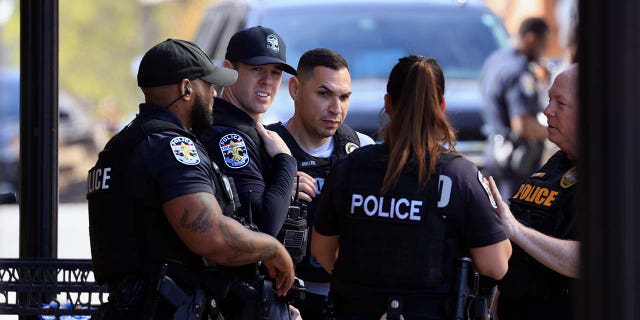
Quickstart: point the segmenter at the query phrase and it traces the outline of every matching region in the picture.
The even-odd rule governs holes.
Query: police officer
[[[238,71],[238,82],[224,89],[221,98],[216,98],[214,113],[214,125],[196,133],[207,149],[210,156],[227,175],[234,178],[241,202],[240,213],[246,217],[250,210],[253,214],[253,220],[261,231],[276,236],[283,225],[291,199],[290,194],[296,169],[296,164],[284,142],[272,150],[266,149],[262,140],[256,133],[256,127],[261,127],[260,121],[261,115],[266,112],[279,90],[283,71],[295,75],[295,70],[286,63],[286,47],[282,38],[272,29],[257,26],[242,30],[233,35],[228,45],[224,63],[225,67],[232,68]],[[271,132],[278,139],[278,135]]]
[[[286,47],[284,41],[274,30],[260,26],[256,26],[239,31],[231,37],[225,57],[224,66],[238,71],[238,79],[236,83],[225,88],[221,98],[216,98],[213,113],[213,125],[201,130],[197,130],[196,134],[203,143],[210,157],[226,174],[234,179],[241,205],[239,215],[253,222],[261,232],[276,236],[283,226],[291,200],[290,192],[296,170],[296,163],[284,141],[274,131],[266,131],[260,122],[261,115],[266,112],[279,90],[283,71],[295,75],[295,70],[286,63]],[[288,307],[280,302],[271,305],[270,318],[288,317]],[[240,298],[233,303],[233,310],[246,309],[247,299]],[[267,132],[270,138],[278,144],[267,144],[262,136],[257,133],[258,129]],[[253,278],[247,274],[240,277],[246,280]]]
[[[482,69],[480,81],[481,91],[484,103],[483,117],[485,124],[482,130],[487,137],[487,147],[485,151],[485,171],[495,177],[500,184],[504,197],[511,195],[518,183],[532,171],[539,166],[543,152],[544,141],[547,137],[546,128],[538,122],[537,116],[542,110],[538,92],[539,82],[534,71],[541,67],[536,63],[546,49],[549,37],[549,27],[542,18],[531,17],[524,20],[520,26],[515,46],[498,50],[489,56]]]
[[[289,80],[289,92],[294,102],[295,110],[291,119],[282,123],[272,124],[266,127],[276,132],[284,139],[297,161],[298,171],[293,195],[307,203],[307,218],[309,229],[312,224],[316,201],[331,165],[360,146],[375,143],[370,137],[354,130],[343,123],[347,115],[351,92],[351,81],[347,61],[339,54],[327,48],[317,48],[305,52],[298,62],[297,75]],[[327,319],[327,297],[329,290],[330,276],[310,253],[310,249],[306,249],[307,255],[296,266],[296,276],[303,280],[306,291],[304,302],[298,305],[304,320]]]
[[[577,85],[578,67],[574,64],[557,76],[549,90],[549,102],[544,112],[548,120],[549,140],[561,148],[543,166],[524,180],[517,191],[510,199],[510,207],[503,202],[493,179],[489,179],[493,194],[497,201],[500,217],[508,236],[514,244],[514,254],[510,261],[509,271],[499,285],[498,313],[499,319],[574,319],[573,305],[572,278],[578,278],[580,272],[579,253],[580,242],[576,240],[576,210],[575,197],[577,180],[576,163],[578,159],[578,145],[577,124],[578,110]]]
[[[444,79],[442,70],[434,59],[415,56],[408,56],[400,59],[391,71],[384,100],[385,110],[390,119],[380,132],[384,143],[360,147],[333,167],[326,181],[316,209],[311,249],[326,271],[332,272],[331,296],[334,303],[334,314],[337,319],[380,319],[382,314],[392,312],[397,319],[400,313],[406,319],[437,319],[451,316],[450,300],[454,293],[456,259],[461,255],[470,255],[479,273],[499,280],[506,273],[511,247],[497,216],[484,178],[474,165],[454,151],[455,136],[445,116]]]
[[[224,215],[221,206],[227,211],[233,211],[228,189],[223,186],[221,176],[190,129],[209,126],[211,118],[211,110],[216,92],[213,85],[228,86],[236,81],[237,71],[215,67],[204,52],[190,41],[169,39],[151,48],[143,57],[138,72],[138,84],[145,96],[145,103],[140,105],[140,112],[134,120],[108,142],[88,176],[88,193],[90,232],[93,268],[98,283],[106,283],[109,288],[109,304],[104,307],[103,319],[172,319],[174,314],[184,317],[217,316],[220,299],[224,296],[228,281],[218,273],[212,264],[232,266],[243,265],[261,260],[277,280],[275,286],[281,296],[287,292],[294,280],[293,263],[285,248],[274,238],[261,233],[253,232],[233,219]],[[261,129],[260,134],[266,137],[267,133]]]

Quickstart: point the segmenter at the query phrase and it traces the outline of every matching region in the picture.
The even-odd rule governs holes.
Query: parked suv
[[[383,119],[381,112],[388,74],[398,58],[410,54],[417,54],[436,58],[444,70],[446,81],[447,116],[457,130],[459,142],[457,149],[466,154],[481,167],[484,138],[480,131],[483,122],[481,115],[482,104],[478,86],[480,70],[486,57],[495,50],[508,44],[508,35],[501,20],[494,15],[482,1],[445,0],[415,1],[392,0],[384,1],[325,1],[308,0],[302,1],[244,1],[220,1],[208,8],[194,40],[209,54],[216,63],[223,61],[229,39],[235,32],[246,27],[260,25],[275,29],[286,42],[288,63],[296,67],[299,58],[306,50],[319,47],[327,47],[343,55],[349,63],[352,80],[352,96],[346,123],[355,129],[376,138]],[[264,124],[288,119],[293,114],[293,103],[287,91],[288,77],[285,73],[280,92],[269,110],[262,118]]]

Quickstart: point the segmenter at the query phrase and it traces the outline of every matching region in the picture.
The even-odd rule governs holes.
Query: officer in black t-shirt
[[[140,112],[134,120],[108,142],[88,176],[88,193],[90,232],[93,267],[97,281],[109,287],[109,300],[98,319],[172,319],[177,310],[190,317],[217,316],[220,302],[226,293],[228,282],[226,277],[207,265],[214,264],[233,266],[263,261],[272,275],[277,276],[276,287],[281,296],[287,292],[294,280],[293,264],[285,248],[274,238],[248,229],[223,213],[231,214],[234,208],[230,192],[223,184],[222,177],[210,161],[204,149],[189,129],[210,125],[212,101],[216,95],[214,85],[226,86],[236,82],[236,71],[214,66],[204,52],[194,44],[185,40],[169,39],[150,49],[143,57],[138,72],[138,83],[145,96],[145,103],[140,105]]]
[[[311,229],[316,200],[321,191],[323,183],[329,172],[331,165],[360,146],[375,143],[371,138],[354,130],[343,123],[347,115],[351,92],[351,79],[347,61],[339,54],[327,48],[317,48],[305,52],[298,62],[297,75],[289,80],[289,92],[294,102],[295,110],[292,118],[285,122],[272,124],[267,127],[280,135],[288,145],[297,161],[298,171],[293,193],[307,208],[307,225]],[[296,304],[305,320],[324,319],[328,318],[327,297],[329,291],[330,277],[307,248],[306,254],[296,266],[296,276],[303,280],[306,291],[304,302]]]
[[[578,176],[576,169],[578,153],[577,117],[579,108],[577,94],[578,65],[573,65],[557,76],[549,90],[549,103],[544,112],[548,120],[549,139],[561,149],[542,166],[525,179],[510,200],[510,208],[503,202],[493,180],[489,179],[492,190],[499,206],[499,213],[507,235],[515,245],[513,256],[509,263],[509,271],[499,285],[498,313],[499,319],[574,319],[573,307],[575,295],[572,289],[574,285],[572,278],[578,278],[580,273],[579,253],[580,249],[580,242],[576,240],[576,222],[577,216],[575,199]]]
[[[475,268],[479,273],[499,280],[506,273],[511,247],[498,218],[485,180],[474,164],[454,152],[455,136],[445,116],[444,79],[442,70],[434,59],[415,56],[400,58],[390,74],[384,101],[389,120],[381,132],[383,143],[359,148],[333,167],[326,181],[316,210],[311,247],[312,252],[327,271],[332,273],[331,296],[334,306],[334,317],[338,319],[380,319],[385,312],[408,319],[438,319],[453,315],[451,299],[456,294],[455,281],[456,259],[461,256],[471,256]]]

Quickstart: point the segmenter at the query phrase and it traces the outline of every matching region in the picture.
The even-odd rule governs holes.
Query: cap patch
[[[278,39],[276,35],[274,34],[270,34],[266,37],[267,47],[269,49],[276,54],[280,52],[280,48]]]
[[[492,206],[494,207],[492,208],[497,208],[497,205],[494,199],[489,187],[489,183],[487,179],[485,179],[480,171],[478,171],[478,179],[488,196]]]
[[[188,165],[196,165],[200,163],[200,159],[195,145],[192,140],[186,137],[179,136],[174,138],[170,141],[170,146],[175,157],[178,162]]]
[[[348,154],[352,152],[359,147],[358,145],[352,142],[347,142],[345,146],[345,152]]]
[[[249,157],[245,143],[241,136],[237,134],[228,134],[219,139],[219,146],[223,156],[226,165],[231,168],[240,168],[245,166],[249,161]]]

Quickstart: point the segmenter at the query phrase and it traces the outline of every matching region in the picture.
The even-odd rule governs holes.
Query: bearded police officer
[[[330,296],[334,303],[334,318],[339,319],[382,319],[385,312],[390,319],[441,319],[453,316],[452,299],[456,292],[455,283],[456,260],[461,255],[470,255],[477,272],[498,280],[506,273],[511,247],[495,212],[486,182],[475,165],[455,152],[455,136],[444,113],[446,105],[444,98],[445,82],[442,70],[434,59],[416,56],[402,57],[391,71],[384,100],[385,111],[390,117],[381,134],[384,143],[359,147],[333,167],[325,183],[315,214],[311,248],[320,263],[333,277]]]
[[[95,166],[89,171],[88,192],[90,235],[93,267],[97,281],[109,287],[109,301],[99,318],[114,319],[173,319],[174,315],[185,318],[217,317],[219,304],[227,290],[228,281],[211,264],[234,266],[262,261],[277,281],[275,286],[280,294],[285,294],[293,283],[293,263],[285,248],[273,237],[252,231],[226,215],[233,212],[232,194],[219,173],[190,129],[210,126],[212,104],[216,95],[214,85],[229,86],[237,80],[237,71],[215,67],[204,52],[194,44],[185,40],[169,39],[151,48],[143,57],[138,72],[138,83],[145,96],[145,103],[140,105],[140,112],[133,121],[111,139],[101,153]]]
[[[514,244],[514,254],[510,261],[509,271],[499,286],[498,313],[500,319],[573,319],[573,300],[575,296],[572,287],[572,278],[578,278],[580,273],[579,256],[580,241],[576,241],[576,211],[575,196],[578,177],[576,170],[578,151],[577,119],[579,110],[577,92],[578,65],[573,65],[558,75],[549,90],[549,102],[544,112],[548,120],[549,140],[558,146],[561,150],[557,152],[540,168],[523,181],[517,191],[510,199],[510,207],[503,202],[494,181],[490,179],[491,188],[499,206],[500,217],[508,236]]]
[[[347,61],[339,54],[327,48],[317,48],[305,52],[300,58],[297,69],[297,75],[289,80],[289,92],[294,102],[295,112],[290,120],[266,126],[280,135],[288,145],[298,164],[298,172],[293,192],[295,197],[301,199],[307,207],[307,220],[309,228],[312,226],[316,200],[321,191],[325,179],[332,164],[360,146],[375,143],[371,138],[354,130],[343,123],[347,115],[351,93],[351,79]],[[330,277],[307,248],[306,255],[296,266],[296,276],[303,280],[306,291],[304,302],[296,305],[300,308],[303,320],[327,319],[327,299],[329,288]]]

